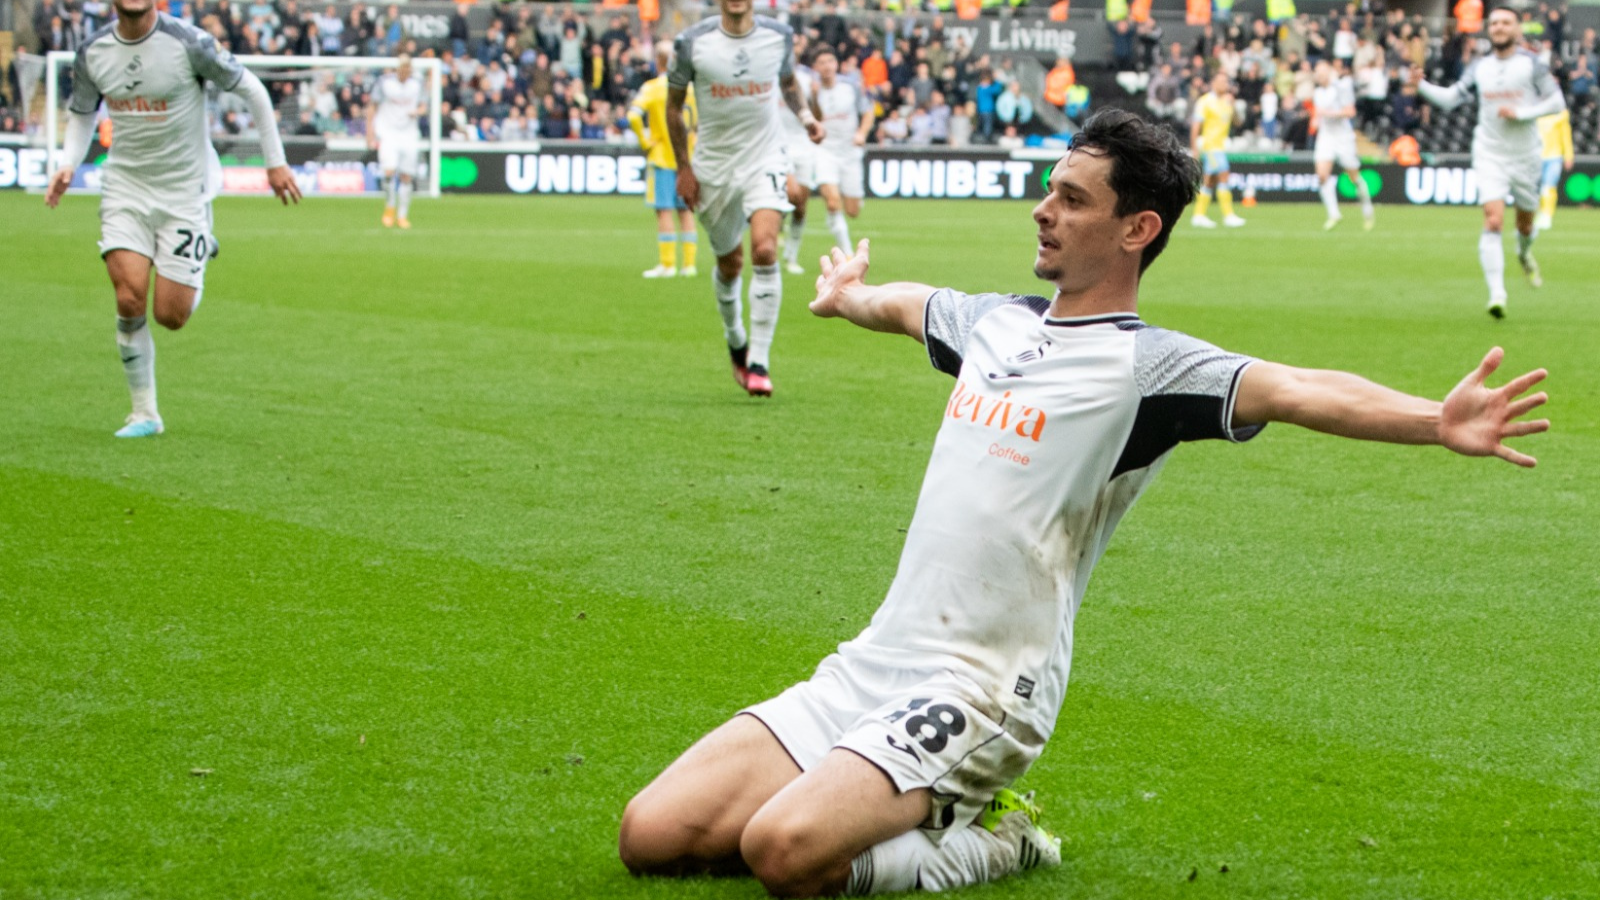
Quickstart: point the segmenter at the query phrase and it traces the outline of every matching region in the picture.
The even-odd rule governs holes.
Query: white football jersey
[[[1234,428],[1230,422],[1241,373],[1254,361],[1173,331],[1147,326],[1134,313],[1064,320],[1045,317],[1049,302],[1043,297],[990,294],[968,295],[943,288],[930,296],[925,313],[926,344],[934,367],[956,376],[893,584],[865,632],[838,648],[843,657],[886,672],[947,673],[974,684],[1000,709],[1009,733],[1041,745],[1052,732],[1066,692],[1075,617],[1093,569],[1116,526],[1179,442],[1211,438],[1246,441],[1262,427]]]
[[[753,28],[744,35],[730,35],[722,29],[720,16],[713,14],[680,33],[675,42],[675,61],[667,80],[673,89],[693,85],[699,112],[698,142],[691,159],[695,177],[714,184],[741,183],[749,173],[787,168],[783,128],[778,109],[784,105],[778,83],[793,72],[793,35],[788,26],[766,16],[755,16]]]
[[[373,92],[372,99],[376,107],[373,123],[376,136],[381,140],[401,139],[418,137],[418,109],[424,102],[424,80],[414,72],[409,79],[402,81],[396,72],[388,72],[380,78]]]
[[[860,126],[860,117],[871,110],[871,103],[857,85],[837,77],[833,86],[829,88],[818,85],[817,92],[818,104],[822,111],[826,134],[821,146],[841,158],[854,149],[854,134]]]
[[[1504,60],[1493,54],[1474,60],[1454,85],[1445,89],[1424,81],[1419,89],[1425,98],[1437,105],[1452,108],[1476,95],[1479,106],[1473,141],[1473,155],[1505,159],[1518,159],[1530,154],[1536,157],[1543,151],[1535,120],[1565,108],[1565,100],[1548,66],[1527,50],[1518,49]],[[1518,119],[1503,119],[1498,112],[1503,105],[1516,108]]]
[[[782,104],[780,96],[780,119],[784,127],[785,141],[791,148],[812,145],[809,136],[798,115],[788,108],[786,104]],[[803,104],[808,103],[816,89],[816,75],[808,67],[796,65],[795,74]]]
[[[228,91],[238,86],[245,69],[207,33],[165,13],[158,13],[155,27],[141,40],[129,43],[116,34],[114,23],[97,30],[77,49],[69,110],[79,114],[95,113],[103,98],[113,125],[113,143],[105,165],[103,189],[107,195],[132,190],[163,198],[211,198],[220,188],[221,168],[209,136],[204,83],[209,81]],[[276,128],[276,122],[255,123],[262,130]]]
[[[1343,110],[1355,106],[1355,94],[1353,84],[1349,78],[1335,78],[1327,87],[1315,87],[1312,98],[1318,121],[1317,141],[1342,140],[1354,134],[1351,118]]]

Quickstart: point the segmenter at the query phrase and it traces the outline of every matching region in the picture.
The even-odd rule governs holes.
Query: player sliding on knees
[[[698,214],[717,260],[713,285],[736,380],[751,396],[771,396],[770,353],[782,299],[777,243],[784,215],[792,210],[785,191],[788,167],[777,93],[805,127],[814,144],[823,140],[824,130],[804,101],[795,76],[792,31],[784,24],[752,12],[752,0],[719,0],[720,16],[707,17],[679,34],[675,43],[675,59],[669,76],[666,124],[678,166],[677,189],[686,204]],[[741,305],[744,229],[749,224],[752,264],[749,331],[747,335]],[[698,144],[691,160],[684,111],[685,97],[692,84],[699,110]]]
[[[385,229],[397,225],[402,229],[410,229],[409,210],[414,188],[414,177],[419,167],[420,149],[419,119],[426,111],[426,87],[422,78],[414,73],[410,55],[402,53],[397,58],[397,71],[382,75],[375,87],[367,111],[368,146],[377,150],[386,192],[386,204],[381,221]]]
[[[1449,111],[1476,95],[1480,107],[1472,145],[1472,165],[1484,215],[1484,229],[1479,241],[1480,262],[1489,291],[1487,310],[1496,320],[1505,317],[1507,308],[1502,233],[1506,200],[1509,194],[1517,213],[1518,259],[1531,286],[1542,286],[1542,276],[1531,251],[1536,233],[1534,226],[1538,205],[1542,147],[1536,120],[1565,109],[1565,99],[1549,67],[1528,50],[1517,47],[1522,33],[1517,13],[1508,7],[1498,7],[1489,14],[1487,27],[1492,53],[1474,60],[1452,87],[1441,87],[1422,80],[1420,69],[1413,74],[1420,94],[1429,102]]]
[[[627,805],[621,824],[620,857],[635,874],[751,871],[773,895],[793,897],[954,888],[1060,862],[1060,843],[1041,828],[1039,806],[1010,787],[1030,768],[1054,730],[1067,687],[1076,612],[1112,531],[1179,442],[1209,439],[1248,441],[1274,420],[1355,439],[1441,445],[1462,454],[1535,464],[1503,440],[1548,429],[1548,422],[1519,420],[1547,398],[1521,395],[1545,376],[1537,370],[1496,389],[1484,383],[1502,359],[1497,348],[1441,402],[1409,396],[1342,372],[1306,370],[1250,358],[1141,321],[1137,309],[1141,273],[1161,252],[1196,188],[1196,165],[1171,133],[1122,110],[1106,110],[1090,119],[1050,176],[1047,195],[1031,212],[1038,229],[1034,274],[1054,286],[1053,297],[964,292],[914,283],[867,284],[868,246],[824,260],[812,311],[873,330],[907,335],[925,344],[933,367],[955,378],[895,578],[868,628],[821,662],[813,678],[740,712],[686,751]]]
[[[148,437],[165,430],[156,402],[155,347],[146,316],[154,269],[153,318],[169,330],[181,329],[201,302],[206,266],[219,250],[212,228],[211,201],[221,186],[221,166],[209,137],[205,91],[207,80],[245,99],[261,136],[269,186],[285,205],[302,197],[286,159],[267,88],[209,35],[186,22],[157,11],[153,0],[115,0],[116,21],[91,34],[77,50],[62,166],[52,174],[44,203],[54,209],[70,186],[77,164],[84,158],[95,130],[96,111],[104,99],[116,138],[103,168],[100,250],[117,298],[117,342],[132,400],[132,410],[116,437]]]

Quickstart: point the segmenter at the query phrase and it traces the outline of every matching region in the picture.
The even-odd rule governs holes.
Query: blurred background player
[[[1517,44],[1521,34],[1517,13],[1502,6],[1489,13],[1487,29],[1492,52],[1471,62],[1453,86],[1442,87],[1423,80],[1417,71],[1418,92],[1431,104],[1450,111],[1477,94],[1479,112],[1472,143],[1472,165],[1484,213],[1484,229],[1479,242],[1479,257],[1489,292],[1487,311],[1498,320],[1506,315],[1502,230],[1506,199],[1509,194],[1517,211],[1518,259],[1531,286],[1538,287],[1543,282],[1532,252],[1542,149],[1536,119],[1566,109],[1564,98],[1548,66]]]
[[[154,268],[154,318],[171,331],[183,327],[201,300],[206,266],[219,249],[212,231],[211,201],[221,186],[221,166],[209,137],[205,81],[245,99],[260,133],[270,187],[284,204],[301,196],[286,160],[269,94],[260,81],[204,31],[156,10],[154,0],[116,0],[117,20],[88,36],[76,52],[62,166],[53,173],[44,203],[55,208],[88,150],[102,97],[116,136],[103,168],[100,249],[117,298],[117,342],[133,406],[117,438],[149,437],[165,431],[156,400],[154,341],[145,316]]]
[[[385,180],[386,203],[382,219],[384,227],[410,228],[409,209],[413,191],[413,180],[419,164],[420,148],[419,118],[426,110],[425,83],[419,75],[413,73],[410,54],[399,54],[396,70],[381,77],[375,87],[368,108],[367,125],[368,145],[378,151],[380,169]]]
[[[1241,227],[1246,221],[1234,214],[1231,191],[1228,185],[1230,168],[1226,152],[1226,145],[1235,113],[1234,99],[1228,76],[1220,70],[1212,79],[1212,90],[1197,99],[1191,129],[1191,144],[1195,156],[1201,160],[1204,179],[1191,222],[1196,227],[1213,228],[1217,225],[1206,216],[1214,192],[1223,214],[1223,224],[1228,227]]]
[[[846,215],[853,219],[859,215],[864,191],[864,146],[874,124],[873,105],[856,83],[838,77],[839,63],[834,49],[823,44],[813,55],[813,64],[818,78],[817,101],[826,135],[817,152],[817,181],[828,211],[828,226],[837,246],[848,253],[853,249]]]
[[[642,274],[646,278],[656,278],[697,275],[697,236],[693,215],[677,192],[677,164],[666,125],[667,75],[672,60],[672,44],[668,41],[659,41],[655,47],[657,69],[661,74],[642,85],[628,113],[628,122],[647,156],[646,191],[645,202],[655,210],[657,226],[658,265]],[[692,89],[686,96],[684,114],[689,135],[689,150],[692,155],[695,137],[696,115],[695,98]],[[677,260],[680,248],[682,260],[681,271]]]
[[[817,150],[799,116],[786,107],[779,112],[785,131],[785,142],[789,160],[789,172],[786,182],[786,194],[792,206],[783,252],[785,270],[792,274],[804,274],[805,270],[798,261],[805,227],[808,202],[817,185],[815,174],[815,154]],[[798,61],[803,57],[804,35],[795,34],[796,64],[794,70],[803,100],[815,119],[821,120],[822,112],[816,104],[816,72]]]
[[[1342,220],[1337,198],[1337,178],[1332,171],[1335,163],[1350,176],[1360,199],[1365,228],[1370,231],[1375,221],[1373,203],[1367,186],[1360,173],[1360,164],[1352,122],[1356,112],[1354,85],[1350,78],[1337,74],[1329,61],[1321,60],[1314,67],[1313,111],[1316,131],[1314,150],[1315,171],[1319,181],[1319,192],[1327,212],[1324,229],[1332,229]]]
[[[1564,109],[1559,112],[1539,118],[1537,123],[1543,145],[1540,208],[1535,224],[1537,230],[1551,229],[1558,198],[1558,189],[1562,173],[1571,171],[1574,165],[1574,148],[1569,110]]]
[[[784,215],[792,209],[785,192],[788,168],[778,97],[800,118],[813,142],[821,142],[825,131],[803,101],[794,70],[792,31],[781,22],[752,13],[752,0],[719,0],[720,16],[708,16],[678,35],[668,82],[667,125],[678,165],[678,193],[699,215],[718,260],[713,285],[736,380],[751,396],[771,396],[770,353],[782,300],[782,283],[777,264],[777,241]],[[753,272],[750,295],[750,326],[746,333],[741,305],[744,231],[749,226]],[[691,159],[684,109],[690,85],[696,92],[700,115],[699,143]]]

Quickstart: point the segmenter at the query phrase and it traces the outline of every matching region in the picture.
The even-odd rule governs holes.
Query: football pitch
[[[73,196],[51,214],[36,195],[0,194],[0,726],[0,898],[755,898],[753,879],[634,880],[616,859],[617,824],[626,801],[703,732],[807,675],[824,655],[865,626],[891,579],[951,380],[931,369],[920,345],[809,316],[812,277],[787,277],[769,402],[748,398],[732,384],[707,276],[649,283],[654,221],[636,199],[454,197],[416,203],[410,233],[379,228],[377,202],[220,199],[206,299],[185,331],[156,333],[163,437],[114,441],[129,401],[115,350],[112,294],[96,254],[96,199]],[[1361,444],[1274,425],[1249,445],[1183,445],[1117,532],[1078,617],[1073,679],[1054,739],[1020,787],[1038,791],[1065,865],[969,891],[979,897],[1596,898],[1600,885],[1600,211],[1563,209],[1537,247],[1547,286],[1528,289],[1508,253],[1509,319],[1484,315],[1476,209],[1380,208],[1378,229],[1363,234],[1355,208],[1328,234],[1317,206],[1248,208],[1244,230],[1180,228],[1142,286],[1143,318],[1236,350],[1296,365],[1346,369],[1439,399],[1497,343],[1508,353],[1494,384],[1544,365],[1552,432],[1512,442],[1541,461],[1534,471],[1431,449]],[[1023,203],[871,202],[854,231],[873,240],[872,278],[1032,293],[1033,226]],[[810,271],[829,239],[816,203],[804,258]]]

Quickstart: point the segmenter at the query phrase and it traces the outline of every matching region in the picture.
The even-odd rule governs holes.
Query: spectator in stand
[[[943,68],[937,83],[939,91],[944,94],[947,101],[954,109],[964,107],[969,98],[970,88],[964,76],[960,74],[954,64],[946,64]]]
[[[316,17],[316,21],[321,39],[321,48],[323,53],[327,55],[339,55],[343,49],[343,32],[345,28],[345,24],[338,14],[334,6],[328,5],[320,16]]]
[[[1388,106],[1389,84],[1389,77],[1381,50],[1379,50],[1367,65],[1355,73],[1355,82],[1358,94],[1357,102],[1359,127],[1365,130],[1381,116]]]
[[[932,142],[932,120],[926,105],[917,105],[909,119],[907,144],[914,146],[929,146]]]
[[[874,46],[860,65],[862,84],[866,92],[872,95],[880,95],[883,87],[889,83],[889,68],[881,50]]]
[[[953,113],[942,92],[936,90],[932,93],[928,110],[930,121],[930,133],[932,143],[936,145],[948,145],[950,135],[950,123]]]
[[[488,115],[477,120],[477,139],[482,141],[495,142],[501,140],[500,128],[494,119]]]
[[[1236,119],[1236,130],[1241,132],[1255,129],[1259,124],[1261,112],[1261,99],[1264,93],[1266,81],[1255,62],[1251,61],[1245,64],[1236,83],[1235,94],[1236,107],[1242,110],[1242,116]]]
[[[1259,107],[1262,137],[1273,146],[1277,144],[1278,135],[1280,98],[1272,81],[1266,81],[1263,86]]]
[[[1569,75],[1569,82],[1573,108],[1577,109],[1586,106],[1593,101],[1596,87],[1596,75],[1590,67],[1590,55],[1579,53]]]
[[[1024,138],[1020,137],[1015,126],[1007,126],[1002,137],[1000,137],[997,143],[1000,148],[1008,150],[1015,150],[1023,148],[1025,144]]]
[[[1135,40],[1132,28],[1128,19],[1125,18],[1109,24],[1111,35],[1111,65],[1118,72],[1134,71],[1137,67],[1135,48]]]
[[[916,65],[916,74],[909,86],[912,92],[914,105],[924,107],[930,106],[932,96],[936,89],[936,85],[930,75],[929,63],[923,62]]]
[[[908,60],[904,52],[897,49],[890,53],[888,70],[889,82],[892,95],[897,96],[910,85],[915,75],[915,68]]]
[[[1031,99],[1021,90],[1020,82],[1012,82],[996,101],[996,115],[1001,123],[1010,126],[1015,125],[1020,131],[1033,119],[1034,111]]]
[[[1070,62],[1064,57],[1058,57],[1054,66],[1046,75],[1044,97],[1046,101],[1059,108],[1063,108],[1067,105],[1069,91],[1076,83],[1075,72]]]
[[[949,146],[956,148],[963,148],[971,146],[974,123],[975,111],[971,100],[964,104],[953,106],[949,125]]]
[[[1400,93],[1393,96],[1390,107],[1391,129],[1401,134],[1412,134],[1421,123],[1421,114],[1424,108],[1419,102],[1415,85],[1408,79],[1403,81]]]
[[[1004,89],[994,79],[992,70],[986,67],[979,73],[979,81],[974,93],[975,111],[978,137],[981,142],[988,143],[993,140],[997,117],[997,101]]]
[[[878,138],[880,143],[893,145],[905,143],[909,134],[907,123],[898,106],[891,106],[878,126]]]
[[[1147,106],[1158,119],[1179,123],[1184,122],[1187,109],[1187,98],[1184,81],[1174,70],[1171,63],[1163,62],[1151,80],[1147,90]]]

